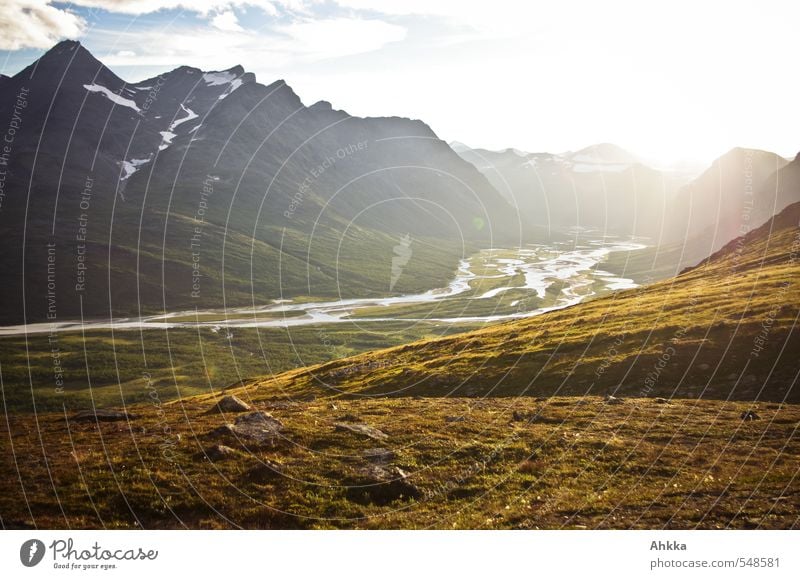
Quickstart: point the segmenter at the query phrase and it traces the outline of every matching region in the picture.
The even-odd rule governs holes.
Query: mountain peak
[[[245,70],[242,65],[238,64],[224,71],[232,74],[238,77],[239,77],[245,74]]]
[[[70,39],[66,39],[59,42],[51,48],[48,52],[60,52],[66,50],[71,51],[83,45],[79,41]]]
[[[70,78],[79,80],[79,84],[96,81],[107,85],[111,84],[118,85],[124,82],[109,69],[78,41],[74,40],[63,40],[44,53],[39,59],[15,75],[15,79],[26,79],[30,81],[34,79],[46,85],[57,85],[60,79],[64,78],[68,70]]]
[[[289,84],[283,79],[279,79],[266,86],[267,93],[280,93],[291,102],[295,106],[300,106],[303,104],[300,98]]]
[[[640,159],[630,152],[615,144],[606,142],[591,145],[571,154],[572,160],[583,160],[602,163],[625,164],[632,164],[641,163]]]
[[[44,53],[39,60],[43,61],[68,58],[76,58],[79,54],[94,58],[91,54],[79,41],[73,40],[63,40],[55,45]]]

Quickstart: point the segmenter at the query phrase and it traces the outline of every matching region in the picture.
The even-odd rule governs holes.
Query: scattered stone
[[[208,432],[206,435],[213,438],[229,436],[234,436],[233,424],[225,424]]]
[[[734,381],[738,379],[739,377],[739,375],[735,373],[732,373],[727,376],[727,380],[732,380]]]
[[[87,422],[91,421],[110,422],[136,419],[138,416],[122,411],[113,410],[107,409],[92,409],[80,411],[72,416],[71,420],[78,422]]]
[[[380,447],[365,450],[363,453],[363,457],[370,462],[380,464],[387,464],[396,458],[396,454],[392,451],[385,448]]]
[[[759,418],[761,417],[752,410],[748,410],[741,413],[740,418],[745,421],[749,421],[761,419]]]
[[[605,398],[605,403],[608,404],[624,404],[624,400],[621,398],[616,397],[612,395],[607,395]]]
[[[362,504],[368,504],[385,505],[400,500],[419,499],[422,495],[422,491],[408,480],[408,474],[398,467],[386,467],[378,465],[371,465],[360,470],[347,489],[347,496],[349,500]]]
[[[383,440],[388,439],[388,435],[385,433],[375,428],[365,424],[355,423],[357,424],[345,423],[334,423],[335,431],[346,431],[362,435],[375,440]]]
[[[222,398],[211,411],[216,411],[228,413],[233,413],[249,411],[251,410],[251,406],[234,395],[227,395]]]
[[[276,479],[277,478],[283,476],[283,466],[275,462],[265,459],[261,459],[262,463],[247,471],[245,475],[248,480],[258,483],[266,483]]]
[[[210,432],[209,435],[214,436],[231,436],[243,439],[247,442],[266,443],[272,444],[279,435],[283,428],[283,424],[269,413],[260,411],[238,416],[236,420],[233,424],[226,424]]]
[[[342,422],[352,422],[357,423],[361,420],[358,416],[352,413],[346,413],[336,418],[337,421]]]
[[[670,402],[671,401],[667,399],[662,397],[656,397],[653,399],[655,403],[660,404],[669,404]]]
[[[235,450],[227,446],[219,444],[220,445],[215,445],[205,450],[205,456],[207,456],[209,460],[216,461],[224,460],[233,456],[235,452]]]
[[[751,374],[746,376],[745,375],[744,382],[747,384],[753,384],[757,382],[758,382],[758,378],[755,375]]]
[[[514,422],[521,422],[527,420],[527,416],[522,412],[516,410],[514,411],[513,411],[511,420]]]
[[[698,365],[697,368],[702,371],[706,371],[710,369],[710,365],[706,363],[702,363]]]
[[[446,416],[445,418],[445,422],[450,423],[464,422],[466,420],[465,416],[461,415],[462,416]]]

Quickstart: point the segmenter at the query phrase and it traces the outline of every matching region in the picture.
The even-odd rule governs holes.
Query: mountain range
[[[7,144],[1,152],[0,227],[7,247],[0,257],[0,274],[5,284],[0,324],[89,317],[120,317],[195,308],[250,306],[288,297],[365,297],[422,291],[449,283],[460,259],[482,247],[516,246],[523,242],[553,239],[565,230],[588,229],[615,235],[649,237],[652,248],[632,258],[622,276],[655,272],[662,279],[694,264],[799,199],[800,163],[764,151],[736,148],[721,157],[699,176],[653,168],[644,160],[608,142],[561,154],[473,149],[460,143],[445,144],[424,122],[396,117],[356,118],[321,101],[307,107],[282,79],[264,86],[240,66],[212,73],[184,66],[138,83],[126,83],[77,42],[64,40],[16,76],[0,78],[0,119],[8,119]],[[404,267],[396,268],[399,250],[403,255]]]
[[[659,171],[648,166],[636,156],[613,144],[605,143],[591,146],[578,151],[559,154],[547,153],[530,153],[510,148],[499,152],[471,148],[459,143],[453,143],[454,150],[484,173],[499,192],[525,216],[538,225],[556,228],[580,227],[604,231],[616,235],[654,236],[668,204],[685,178],[682,174]]]
[[[0,259],[0,275],[6,285],[0,319],[4,323],[84,316],[118,316],[194,307],[243,306],[296,295],[330,296],[381,295],[421,290],[448,283],[461,257],[478,247],[519,241],[523,227],[516,212],[473,166],[463,160],[423,122],[401,118],[357,118],[322,101],[307,107],[283,80],[264,85],[239,66],[212,73],[185,66],[135,84],[126,83],[77,42],[65,40],[0,86],[0,118],[15,122],[14,138],[3,164],[6,170],[0,216],[0,228],[7,248]],[[399,278],[392,283],[393,249],[406,238],[413,253]]]
[[[633,235],[648,238],[654,248],[634,257],[626,274],[654,273],[658,278],[669,277],[705,258],[732,240],[758,226],[791,204],[800,200],[800,155],[791,162],[774,153],[755,149],[735,148],[722,155],[697,176],[681,170],[660,170],[614,144],[604,143],[567,153],[529,153],[515,149],[496,151],[474,149],[455,141],[451,146],[463,158],[476,166],[524,217],[541,226],[564,229],[577,227],[597,230],[613,235]]]

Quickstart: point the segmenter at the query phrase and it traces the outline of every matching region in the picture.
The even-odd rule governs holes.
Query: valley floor
[[[4,528],[507,528],[551,529],[572,528],[798,528],[800,508],[800,405],[644,398],[607,401],[599,397],[509,398],[428,398],[298,399],[271,397],[253,385],[236,391],[252,405],[251,412],[268,411],[278,429],[268,441],[237,435],[223,426],[249,414],[209,412],[217,398],[197,397],[162,405],[158,400],[129,408],[135,419],[107,422],[69,420],[64,414],[6,416],[0,425],[3,443],[0,512]]]

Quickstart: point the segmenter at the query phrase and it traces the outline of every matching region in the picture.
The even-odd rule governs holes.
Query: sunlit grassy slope
[[[264,379],[257,384],[258,396],[305,393],[357,396],[489,396],[607,394],[624,396],[694,397],[747,400],[800,401],[800,390],[791,388],[799,370],[800,333],[796,326],[800,304],[800,205],[795,204],[765,225],[730,243],[711,258],[678,276],[642,288],[621,292],[549,314],[432,341],[423,341]]]

